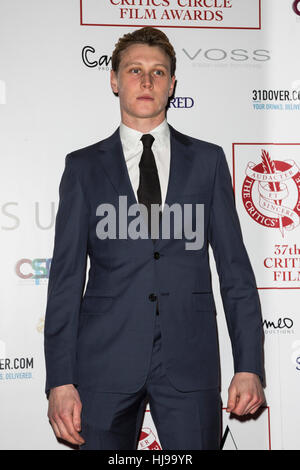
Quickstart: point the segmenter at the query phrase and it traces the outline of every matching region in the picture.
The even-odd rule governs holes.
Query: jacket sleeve
[[[223,149],[218,146],[218,155],[209,223],[208,240],[212,247],[218,273],[220,286],[220,291],[232,348],[234,364],[234,372],[252,372],[260,376],[262,382],[264,382],[263,349],[263,334],[261,308],[254,273],[244,244],[238,215],[236,210],[230,173]]]
[[[75,366],[76,356],[76,346],[79,312],[86,274],[88,227],[88,209],[79,178],[71,154],[65,157],[65,167],[59,186],[59,204],[55,224],[54,250],[49,275],[44,333],[44,347],[46,367],[46,385],[45,390],[47,394],[51,388],[66,384],[76,384]]]

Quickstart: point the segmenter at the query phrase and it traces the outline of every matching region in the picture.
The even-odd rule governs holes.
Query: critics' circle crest
[[[266,150],[262,150],[261,159],[261,163],[248,162],[247,167],[245,171],[246,175],[242,188],[242,198],[245,209],[251,218],[256,222],[265,227],[279,229],[283,237],[285,232],[293,230],[300,225],[300,169],[296,162],[290,159],[282,160],[272,160],[269,154]]]

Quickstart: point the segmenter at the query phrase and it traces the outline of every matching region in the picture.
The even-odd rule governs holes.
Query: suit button
[[[160,253],[158,252],[154,252],[154,257],[155,259],[159,259],[160,257]]]
[[[149,300],[153,302],[157,300],[157,296],[153,293],[152,292],[149,296]]]

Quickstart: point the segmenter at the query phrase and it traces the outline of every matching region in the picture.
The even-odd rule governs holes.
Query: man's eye
[[[157,70],[155,71],[157,75],[162,75],[165,73],[161,70]]]
[[[138,68],[134,68],[134,69],[129,70],[135,74],[135,73],[140,71],[139,70]]]

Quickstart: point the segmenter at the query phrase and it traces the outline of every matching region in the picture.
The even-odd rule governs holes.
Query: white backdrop
[[[1,197],[0,396],[0,449],[70,449],[57,441],[47,420],[47,401],[44,394],[45,373],[43,349],[43,329],[49,268],[53,248],[55,215],[58,205],[58,187],[67,153],[105,138],[115,130],[120,120],[118,99],[112,94],[109,83],[110,57],[115,44],[121,35],[147,24],[160,27],[168,36],[177,51],[177,80],[176,97],[168,112],[168,122],[182,132],[223,146],[230,167],[244,239],[255,272],[262,307],[265,335],[266,396],[268,405],[257,419],[241,420],[229,418],[224,411],[224,449],[300,449],[299,391],[300,377],[300,239],[299,218],[300,173],[299,97],[300,83],[299,58],[300,30],[300,3],[292,0],[225,0],[198,2],[199,7],[188,7],[189,1],[163,0],[159,6],[124,5],[118,0],[0,0],[0,149],[1,161],[0,184]],[[217,307],[222,369],[222,399],[226,407],[228,387],[233,373],[230,343],[225,322],[214,259],[211,251],[213,287]],[[148,407],[138,449],[161,448]],[[269,162],[269,169],[264,169],[263,162]]]

